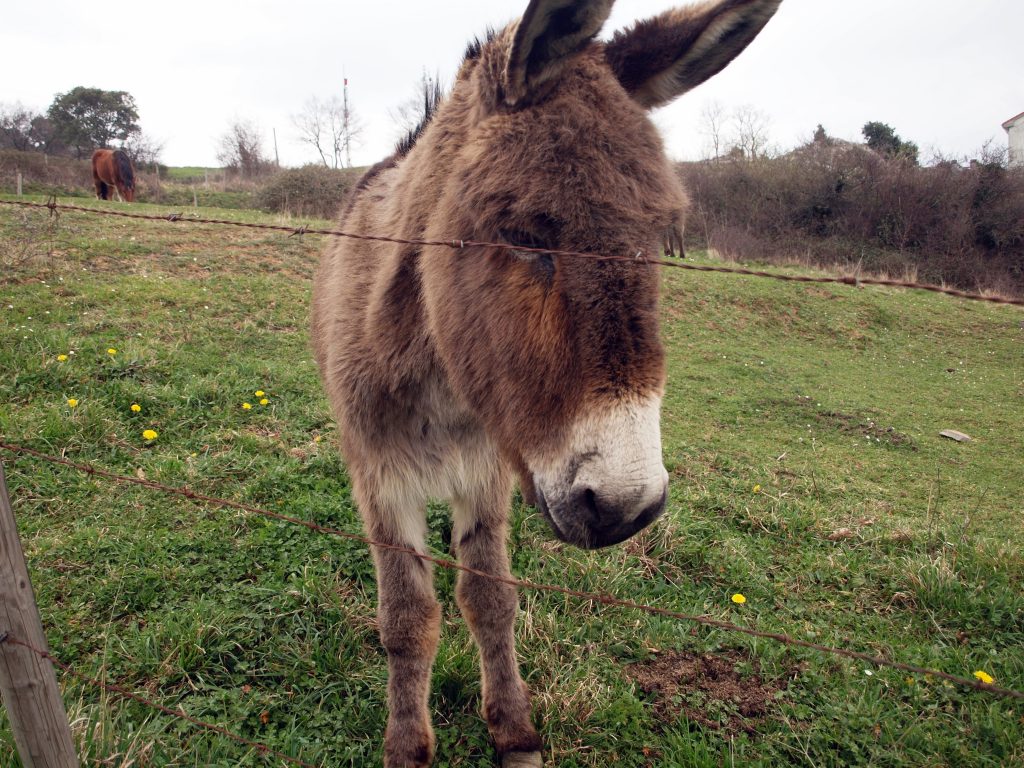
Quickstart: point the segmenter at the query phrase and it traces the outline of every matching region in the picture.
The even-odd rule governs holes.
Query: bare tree
[[[264,153],[262,132],[256,124],[251,121],[236,119],[218,141],[217,158],[226,168],[234,170],[246,177],[258,176],[272,165],[269,159]]]
[[[726,109],[719,101],[709,101],[704,104],[701,114],[701,132],[705,137],[705,159],[712,159],[717,160],[721,158],[724,148],[724,132],[727,119]]]
[[[35,113],[20,103],[0,105],[0,148],[8,148],[23,151],[29,151],[35,148],[32,138],[32,121],[37,117]]]
[[[416,135],[426,118],[430,116],[439,101],[442,90],[438,75],[430,76],[424,68],[414,87],[414,93],[393,109],[389,109],[389,114],[398,129],[398,138],[402,139],[412,135]]]
[[[159,163],[161,154],[164,148],[164,143],[140,131],[124,142],[123,147],[137,167],[149,167],[156,169]]]
[[[305,103],[301,112],[292,116],[292,123],[298,131],[300,140],[314,148],[319,155],[324,166],[336,169],[350,164],[350,148],[357,143],[364,129],[348,98],[342,99],[335,95],[324,101],[312,97]]]
[[[745,105],[735,109],[732,116],[732,122],[735,130],[734,151],[737,147],[747,159],[752,160],[767,157],[769,145],[769,118],[764,112],[750,105]]]

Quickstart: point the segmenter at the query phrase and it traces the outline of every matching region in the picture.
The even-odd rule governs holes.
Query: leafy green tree
[[[914,164],[918,164],[919,147],[915,143],[907,141],[900,138],[892,127],[882,122],[873,121],[865,124],[862,131],[868,147],[890,158],[900,158],[908,160]]]
[[[111,145],[115,141],[123,143],[140,132],[139,117],[134,99],[129,93],[122,91],[110,91],[79,86],[63,94],[58,94],[46,113],[56,136],[79,158],[85,157],[94,149]]]

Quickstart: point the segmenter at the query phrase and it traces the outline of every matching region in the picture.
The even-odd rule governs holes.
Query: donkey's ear
[[[531,0],[517,28],[506,68],[505,97],[508,104],[514,106],[526,103],[543,91],[544,85],[557,77],[566,58],[582,48],[597,35],[610,13],[614,0]]]
[[[783,0],[719,0],[673,10],[637,24],[631,29],[617,32],[606,47],[607,59],[621,83],[637,102],[647,108],[663,105],[718,73],[754,39],[777,10]]]

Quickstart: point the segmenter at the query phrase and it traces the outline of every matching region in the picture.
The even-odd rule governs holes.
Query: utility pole
[[[276,133],[276,127],[272,128],[273,134],[274,145],[275,153],[275,164],[279,169],[280,165],[278,151],[278,147]]]
[[[346,162],[346,167],[351,169],[350,143],[351,145],[350,126],[350,117],[348,101],[348,78],[343,73],[343,81],[344,85],[343,92],[343,138]]]

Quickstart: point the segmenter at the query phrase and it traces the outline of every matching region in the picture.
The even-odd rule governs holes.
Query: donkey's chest
[[[406,489],[401,492],[421,499],[432,498],[447,500],[470,495],[495,471],[496,449],[477,418],[456,398],[438,370],[426,379],[411,385],[400,393],[384,393],[374,402],[364,402],[364,417],[360,426],[364,457],[373,456],[387,487]]]

